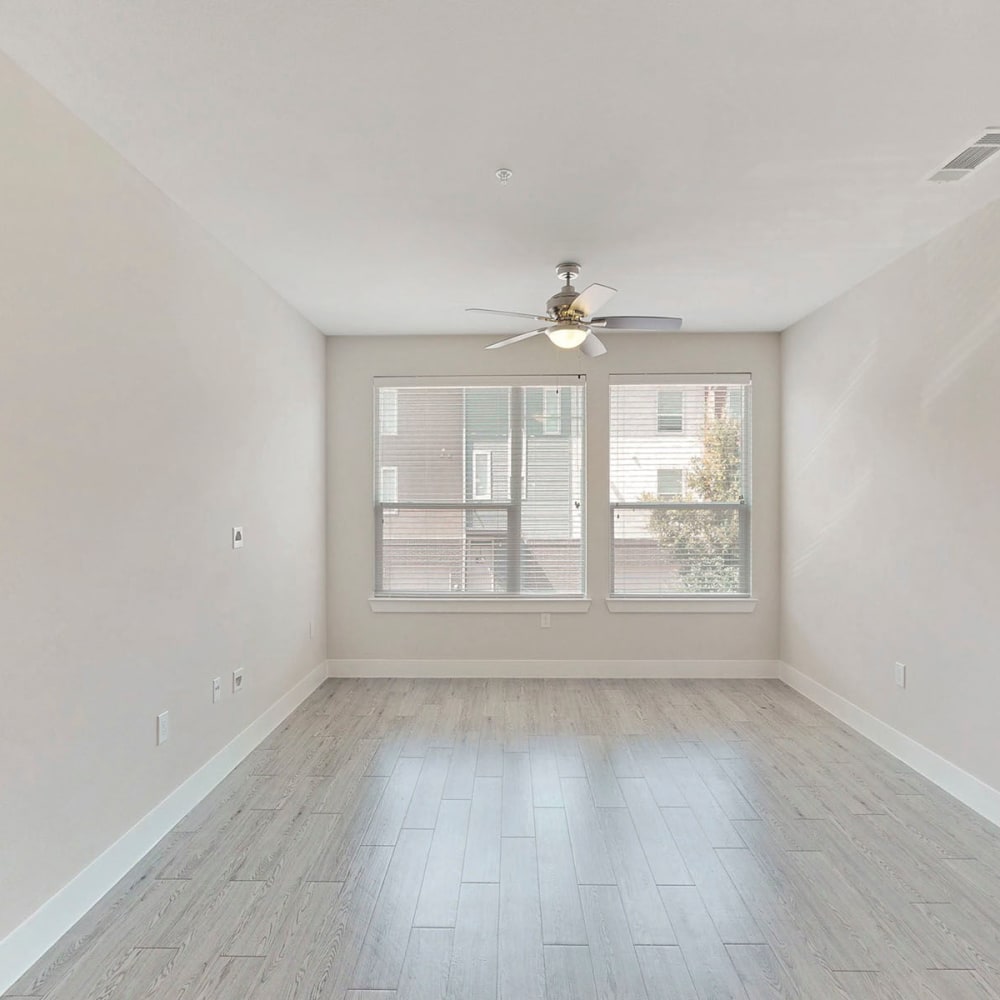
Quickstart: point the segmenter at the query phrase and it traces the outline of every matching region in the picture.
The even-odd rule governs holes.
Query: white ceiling
[[[959,185],[931,185],[924,179],[1000,118],[1000,5],[994,0],[515,0],[211,0],[0,0],[0,47],[323,330],[338,334],[519,331],[520,323],[468,318],[462,308],[477,305],[534,312],[556,288],[555,264],[569,257],[585,265],[578,287],[594,279],[622,289],[608,312],[679,314],[689,330],[776,330],[784,327],[1000,194],[1000,163],[990,163]],[[493,178],[500,165],[515,171],[508,188]]]

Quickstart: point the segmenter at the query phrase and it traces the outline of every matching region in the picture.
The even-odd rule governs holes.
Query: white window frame
[[[745,446],[743,468],[743,488],[740,502],[731,504],[702,504],[704,508],[736,507],[740,512],[741,561],[743,592],[734,594],[704,594],[686,595],[682,593],[653,594],[615,592],[615,517],[619,510],[657,509],[672,508],[691,509],[691,503],[610,501],[609,570],[607,607],[610,612],[673,612],[696,613],[719,612],[754,612],[758,601],[752,595],[751,498],[752,464],[752,377],[749,373],[686,373],[654,375],[611,375],[610,385],[639,385],[668,386],[745,385],[742,420]],[[678,433],[659,430],[661,408],[659,392],[657,398],[657,433]]]
[[[488,449],[474,449],[472,454],[471,495],[473,500],[492,500],[493,496],[492,473],[492,452]],[[478,490],[478,472],[479,463],[485,459],[486,486],[484,490]]]
[[[580,613],[589,610],[591,602],[586,593],[587,579],[587,479],[586,456],[587,417],[586,376],[580,375],[519,376],[467,376],[374,378],[374,391],[377,433],[381,432],[379,393],[387,389],[449,387],[511,387],[521,391],[530,387],[582,386],[580,421],[581,431],[581,489],[579,505],[581,556],[581,593],[541,595],[526,594],[511,590],[493,595],[473,594],[403,594],[373,593],[369,600],[370,609],[377,612],[523,612]],[[508,510],[508,531],[519,537],[521,504],[527,499],[524,489],[524,450],[519,445],[510,456],[511,484],[511,501],[429,502],[399,502],[390,504],[394,511],[410,509]],[[381,579],[382,517],[386,505],[375,497],[375,583]],[[520,545],[507,545],[508,552],[514,553],[515,579],[519,579]],[[523,405],[519,410],[520,420],[524,418]],[[512,578],[508,562],[508,581]],[[560,432],[562,414],[559,410]],[[516,436],[512,427],[511,440]]]

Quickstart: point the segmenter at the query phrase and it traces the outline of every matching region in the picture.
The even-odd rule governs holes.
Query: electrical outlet
[[[156,744],[160,745],[166,742],[169,738],[169,711],[164,711],[157,716],[156,723]]]
[[[546,612],[540,614],[541,620],[541,628],[546,629],[551,628],[551,614]]]
[[[217,677],[213,679],[212,690],[212,699],[213,703],[218,703],[221,699],[221,677]]]
[[[906,665],[900,662],[895,662],[895,682],[898,687],[902,688],[906,688]]]
[[[242,689],[244,685],[244,672],[242,667],[233,671],[232,678],[233,693],[238,694]]]
[[[232,543],[233,549],[238,549],[243,547],[244,543],[244,529],[240,526],[234,526],[232,530]]]

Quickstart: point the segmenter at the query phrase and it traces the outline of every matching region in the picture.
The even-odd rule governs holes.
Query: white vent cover
[[[982,136],[953,158],[941,169],[927,179],[937,183],[962,180],[1000,150],[1000,128],[992,128],[986,130]]]

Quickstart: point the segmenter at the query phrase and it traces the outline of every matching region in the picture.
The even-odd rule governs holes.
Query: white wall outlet
[[[213,679],[212,688],[212,699],[213,703],[218,703],[221,699],[221,677],[217,677]]]
[[[170,729],[169,724],[169,711],[164,711],[157,716],[156,723],[156,744],[160,745],[166,742],[169,738]]]
[[[906,688],[906,665],[900,662],[896,662],[894,667],[895,675],[895,682],[898,687],[902,688]]]
[[[551,614],[546,612],[540,614],[541,620],[541,628],[546,629],[551,628]]]
[[[242,667],[233,671],[232,678],[232,686],[234,694],[238,694],[243,688],[244,684],[244,672]]]
[[[244,544],[244,529],[240,526],[234,526],[232,529],[232,545],[234,549],[242,548]]]

